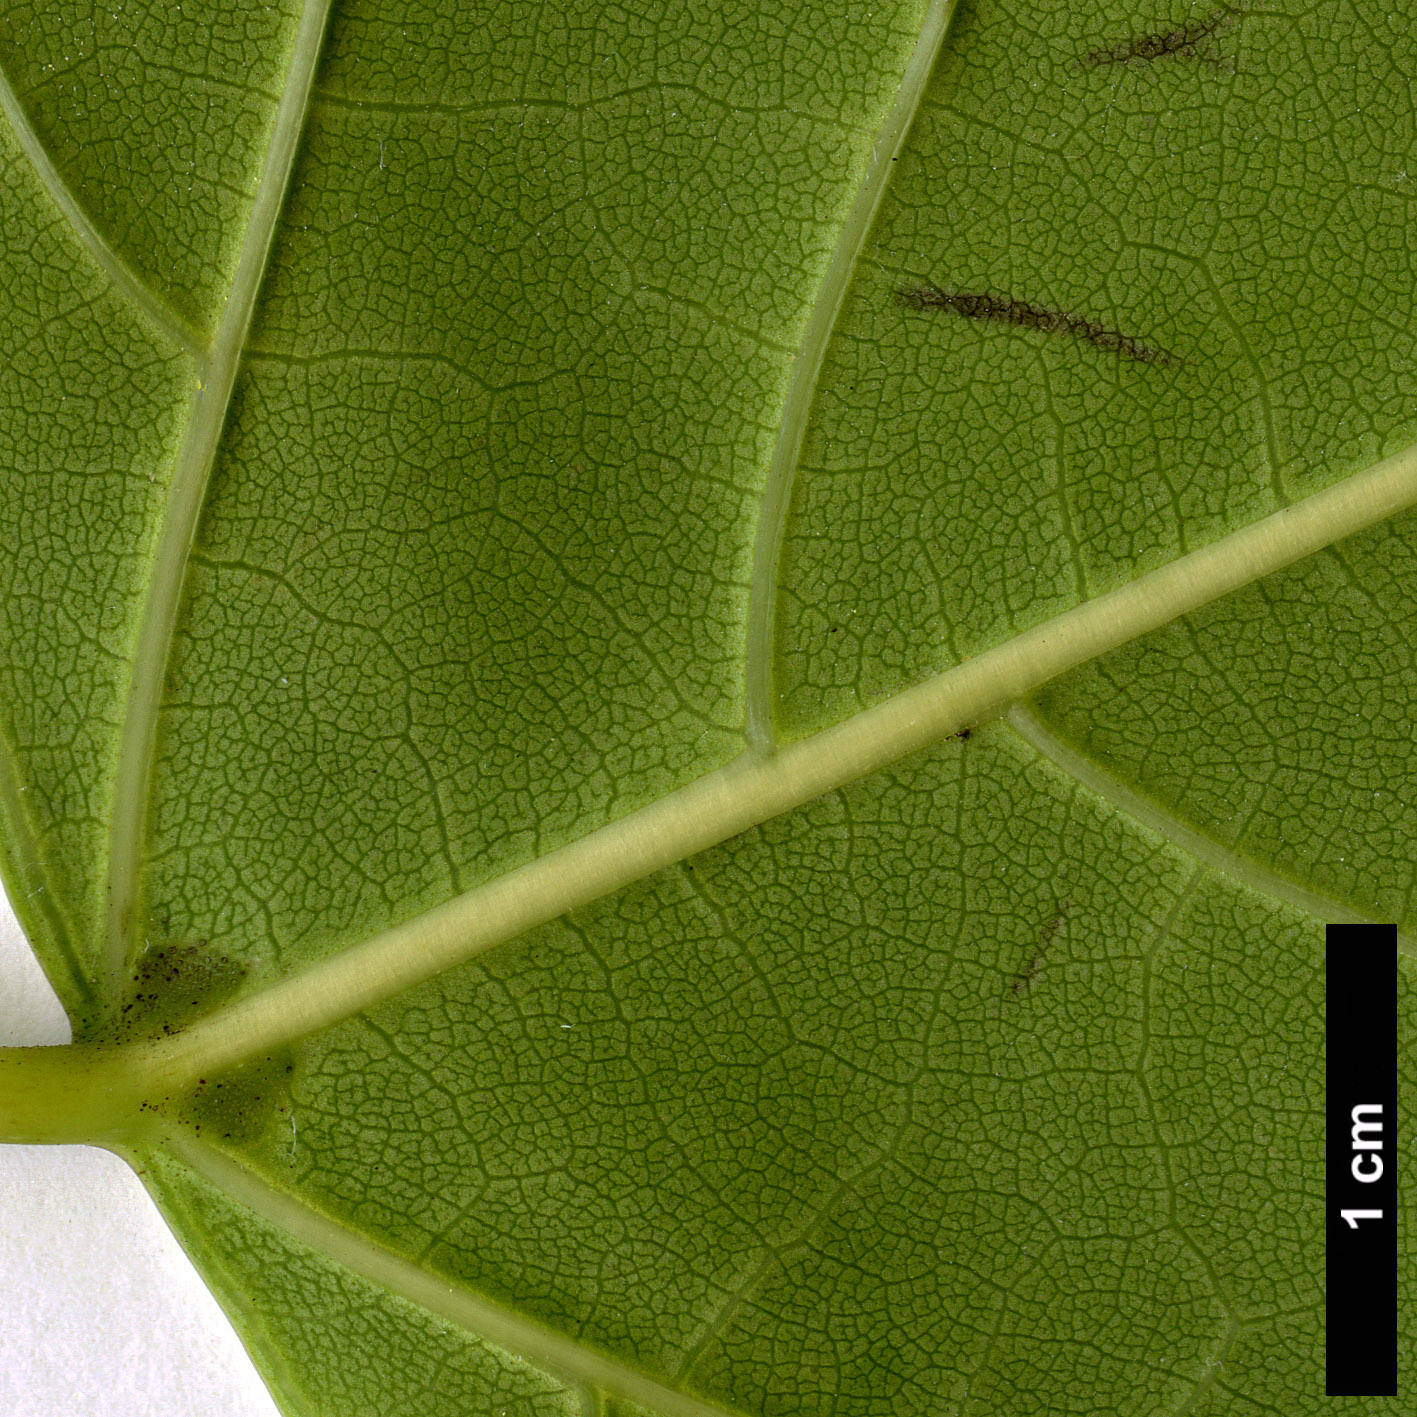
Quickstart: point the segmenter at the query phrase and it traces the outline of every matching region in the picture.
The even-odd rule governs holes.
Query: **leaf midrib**
[[[1053,678],[1417,503],[1416,443],[1372,466],[1094,599],[1083,603],[830,728],[768,754],[751,752],[647,806],[209,1014],[177,1034],[132,1047],[133,1064],[164,1095],[200,1074],[240,1064],[349,1018],[519,935],[1004,711]]]

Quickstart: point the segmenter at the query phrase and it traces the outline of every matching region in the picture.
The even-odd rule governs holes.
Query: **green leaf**
[[[117,8],[15,4],[0,31],[0,296],[9,337],[0,380],[0,800],[6,887],[76,1030],[72,1048],[0,1050],[0,1139],[103,1143],[134,1164],[290,1414],[786,1415],[1399,1413],[1398,1400],[1323,1397],[1323,920],[1414,920],[1417,364],[1412,228],[1413,18],[1372,3],[1305,10],[976,3],[465,6],[451,0]],[[1398,959],[1410,1061],[1412,963]]]

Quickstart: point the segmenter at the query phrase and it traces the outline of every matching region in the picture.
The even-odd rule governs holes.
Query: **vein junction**
[[[1367,920],[1339,902],[1316,893],[1225,848],[1152,803],[1101,769],[1094,761],[1057,736],[1040,717],[1022,705],[1015,705],[1008,713],[1007,722],[1021,737],[1075,780],[1117,806],[1123,813],[1153,830],[1207,866],[1221,872],[1259,892],[1297,907],[1318,919],[1338,923]],[[1417,957],[1417,941],[1399,931],[1398,951]]]
[[[895,100],[875,138],[870,159],[823,278],[792,373],[766,481],[758,523],[748,614],[745,672],[747,740],[751,749],[766,752],[777,744],[772,712],[775,697],[773,669],[778,572],[797,465],[826,351],[858,260],[889,184],[892,165],[907,136],[953,14],[956,0],[932,0]]]
[[[0,107],[17,141],[41,183],[81,243],[113,283],[170,340],[202,362],[207,355],[206,340],[182,316],[168,306],[120,256],[97,229],[47,154],[7,76],[0,70]]]

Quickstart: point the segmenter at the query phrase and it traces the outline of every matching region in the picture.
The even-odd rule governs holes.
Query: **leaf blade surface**
[[[89,327],[33,277],[38,239],[104,316],[105,372],[146,336],[149,415],[71,457],[73,500],[111,464],[118,554],[16,557],[69,572],[81,653],[12,615],[15,769],[6,785],[8,880],[52,899],[26,919],[78,1022],[120,1002],[93,931],[106,908],[141,959],[129,1030],[237,1037],[247,1005],[365,958],[357,944],[485,887],[688,793],[739,790],[745,698],[777,677],[790,763],[867,732],[867,707],[950,665],[991,712],[1039,684],[990,667],[1211,558],[1218,565],[1262,515],[1330,484],[1336,505],[1413,442],[1399,311],[1412,305],[1399,176],[1366,181],[1406,140],[1399,32],[1357,96],[1394,120],[1374,127],[1339,81],[1365,32],[1254,12],[1152,53],[1109,8],[1021,18],[998,6],[965,7],[919,107],[828,343],[808,334],[920,44],[921,6],[869,16],[829,6],[808,30],[773,8],[511,15],[492,24],[414,8],[400,23],[350,5],[335,15],[267,277],[224,308],[163,260],[61,144],[53,164],[93,228],[66,234],[9,135],[27,225],[11,256],[37,332],[58,311],[82,340]],[[568,900],[572,912],[470,965],[456,952],[367,996],[336,991],[327,1032],[282,1024],[247,1068],[156,1099],[171,1124],[405,1265],[515,1309],[650,1383],[746,1412],[1082,1409],[1100,1393],[1120,1412],[1309,1410],[1319,1280],[1305,1247],[1319,1115],[1312,1108],[1318,943],[1307,884],[1359,911],[1411,899],[1398,868],[1407,820],[1376,812],[1350,833],[1352,868],[1322,869],[1364,779],[1356,768],[1297,848],[1285,827],[1327,783],[1306,717],[1324,697],[1324,639],[1287,628],[1243,661],[1261,735],[1214,733],[1221,770],[1257,781],[1239,830],[1188,800],[1187,756],[1154,727],[1191,692],[1197,670],[1172,644],[1200,636],[1206,673],[1228,676],[1227,631],[1266,623],[1274,576],[1046,690],[1034,710],[1185,829],[1161,836],[1073,781],[1002,726],[887,764],[972,720],[937,718],[887,753],[741,822]],[[234,1211],[146,1142],[155,1188],[295,1411],[408,1402],[368,1371],[345,1393],[292,1322],[301,1303],[333,1352],[363,1343],[346,1322],[370,1291]],[[191,558],[163,554],[158,479],[176,464],[191,367],[109,288],[100,242],[186,320],[241,326],[206,432],[220,434]],[[459,1401],[594,1412],[647,1396],[597,1380],[562,1390],[392,1300],[413,1380],[466,1360]],[[1336,657],[1362,701],[1404,702],[1408,679],[1374,656],[1362,617],[1400,608],[1406,516],[1364,538],[1393,544],[1381,599],[1351,573]],[[991,324],[909,310],[895,297],[906,278],[992,288],[1014,314]],[[765,483],[787,515],[777,604],[751,565]],[[154,558],[178,570],[173,651],[138,616]],[[28,368],[62,441],[69,369],[35,334]],[[783,429],[805,336],[816,394],[798,462]],[[134,648],[163,697],[150,731],[119,707]],[[130,851],[133,907],[102,902],[103,829]],[[1238,154],[1270,117],[1276,202]],[[1182,846],[1186,831],[1256,865],[1237,882]],[[752,670],[753,585],[759,626],[777,623],[775,675]],[[1294,606],[1349,549],[1283,574]],[[212,252],[238,250],[239,202],[203,232]],[[294,1300],[258,1277],[287,1263],[315,1275]],[[20,550],[35,501],[31,480],[4,521]],[[1361,766],[1357,712],[1323,728]],[[1203,1135],[1226,1137],[1226,1175],[1198,1160]],[[55,601],[36,568],[9,598]],[[97,699],[76,715],[74,685],[96,666]],[[1133,691],[1161,658],[1162,707]],[[49,134],[55,105],[14,85]],[[1300,883],[1279,901],[1253,891],[1278,874]],[[231,161],[269,165],[238,131]],[[1298,95],[1324,120],[1280,122]],[[1127,361],[1141,339],[1177,361]]]

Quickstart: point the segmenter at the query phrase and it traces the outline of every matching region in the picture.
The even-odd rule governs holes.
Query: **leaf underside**
[[[978,3],[672,5],[375,3],[65,4],[12,4],[0,29],[0,298],[7,338],[0,378],[0,796],[5,884],[79,1037],[99,1042],[223,1023],[223,1010],[735,762],[812,735],[1417,443],[1411,17],[1376,3],[1306,9]],[[529,1413],[615,1416],[1398,1413],[1397,1400],[1323,1397],[1323,919],[1368,917],[1416,929],[1417,514],[1399,513],[1043,684],[1009,712],[730,838],[193,1089],[131,1157],[290,1415]]]

